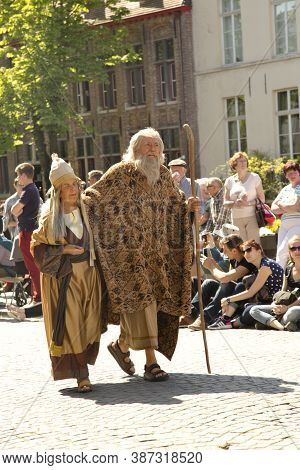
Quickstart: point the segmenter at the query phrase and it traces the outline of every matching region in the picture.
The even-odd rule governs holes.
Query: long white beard
[[[135,162],[137,170],[138,169],[144,173],[147,178],[148,184],[151,185],[155,184],[159,179],[160,177],[160,172],[161,158],[155,158],[157,159],[150,158],[146,156],[137,156]]]

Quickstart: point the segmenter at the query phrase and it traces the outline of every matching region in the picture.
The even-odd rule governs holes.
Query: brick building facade
[[[129,31],[128,38],[143,59],[134,63],[123,64],[110,69],[106,83],[78,83],[73,89],[74,105],[83,117],[83,125],[71,124],[68,135],[59,139],[59,154],[69,160],[83,180],[87,180],[87,172],[93,169],[107,170],[111,165],[119,161],[122,154],[126,149],[132,134],[144,127],[151,126],[159,130],[164,142],[167,161],[186,153],[186,141],[182,126],[186,121],[190,124],[197,138],[197,119],[193,72],[192,17],[191,1],[177,0],[146,0],[138,2],[119,2],[130,8],[130,12],[123,22]],[[30,145],[19,146],[18,153],[7,158],[8,166],[7,171],[12,181],[14,167],[20,161],[27,160],[32,153]],[[105,15],[104,9],[91,12],[87,17],[94,27],[110,20]],[[0,196],[9,185],[4,186],[0,178]],[[33,160],[38,169],[38,161],[33,154]]]

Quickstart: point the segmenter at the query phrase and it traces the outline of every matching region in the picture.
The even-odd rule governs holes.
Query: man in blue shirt
[[[15,171],[17,175],[18,181],[23,187],[23,189],[20,198],[12,208],[10,212],[18,218],[18,228],[20,233],[19,238],[20,246],[24,259],[25,264],[30,274],[32,281],[32,299],[33,303],[40,302],[41,298],[40,287],[40,273],[30,252],[30,245],[32,233],[34,230],[38,228],[38,215],[40,204],[40,196],[37,188],[33,181],[34,175],[34,166],[29,163],[22,163],[16,167]]]

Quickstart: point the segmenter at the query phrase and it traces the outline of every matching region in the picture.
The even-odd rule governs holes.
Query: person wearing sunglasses
[[[250,310],[255,303],[252,299],[265,285],[268,292],[268,299],[266,299],[266,304],[271,303],[274,294],[280,290],[282,286],[284,272],[282,267],[273,260],[266,257],[260,244],[253,240],[249,240],[242,244],[241,248],[246,260],[257,268],[257,275],[251,286],[243,292],[223,298],[221,304],[223,313],[213,324],[208,327],[210,329],[223,329],[238,328],[242,326],[254,326],[255,322],[254,318],[250,314]],[[233,315],[238,315],[238,317],[231,321]]]
[[[238,235],[232,234],[224,237],[219,241],[222,248],[223,254],[216,248],[211,234],[208,234],[208,239],[211,250],[212,258],[208,257],[203,261],[203,267],[209,270],[214,279],[205,279],[202,285],[202,297],[204,312],[205,323],[208,325],[214,323],[219,316],[221,308],[221,299],[228,296],[234,295],[245,290],[245,288],[242,282],[242,278],[246,275],[257,272],[257,268],[246,260],[240,246],[242,245],[243,241]],[[201,330],[200,308],[198,294],[192,300],[191,318],[195,317],[194,321],[189,324],[188,328],[193,331]],[[229,270],[223,268],[225,259],[230,261],[230,265]]]
[[[297,331],[300,327],[300,297],[297,300],[288,306],[284,305],[277,305],[273,303],[269,305],[258,305],[250,309],[250,314],[258,323],[257,327],[260,328],[261,324],[281,331],[287,329],[290,331]],[[282,290],[285,291],[291,291],[296,288],[300,288],[300,235],[296,235],[288,241],[289,257],[290,261],[286,268]]]

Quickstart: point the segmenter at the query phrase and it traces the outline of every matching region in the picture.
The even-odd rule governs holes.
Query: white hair
[[[61,200],[61,188],[55,188],[52,186],[49,191],[49,197],[42,207],[40,220],[43,221],[43,219],[48,218],[49,222],[47,230],[48,230],[47,236],[51,239],[57,241],[61,239],[66,237],[67,233],[65,224],[63,206]],[[79,198],[80,196],[80,186],[79,188]],[[79,206],[79,200],[78,203]]]
[[[142,139],[149,137],[158,139],[160,145],[161,157],[161,163],[165,162],[164,161],[164,157],[163,152],[164,148],[164,144],[158,131],[150,127],[148,127],[139,131],[132,136],[128,147],[125,153],[122,158],[125,161],[135,161],[139,156],[137,150],[140,144]]]
[[[201,185],[205,185],[206,186],[208,182],[208,178],[203,177],[203,178],[196,179],[196,181],[201,187]]]
[[[129,146],[126,152],[123,156],[123,160],[126,162],[133,162],[136,168],[142,172],[147,178],[148,184],[153,185],[159,180],[160,176],[160,165],[164,163],[165,158],[163,153],[164,145],[162,140],[159,134],[155,129],[151,128],[145,128],[133,135],[130,141]],[[158,141],[160,148],[160,157],[153,160],[144,155],[144,156],[140,154],[139,149],[141,142],[145,138],[154,138]]]

